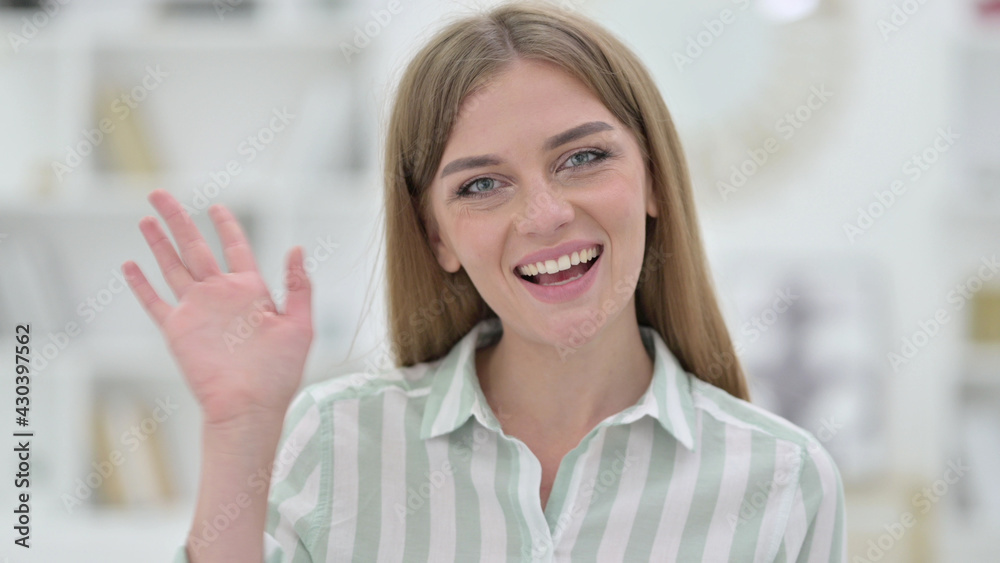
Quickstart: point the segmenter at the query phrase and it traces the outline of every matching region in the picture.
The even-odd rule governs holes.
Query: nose
[[[552,188],[551,184],[543,180],[535,183],[533,187],[526,192],[525,202],[514,218],[515,228],[519,234],[550,234],[556,231],[563,225],[572,221],[575,215],[574,206]]]

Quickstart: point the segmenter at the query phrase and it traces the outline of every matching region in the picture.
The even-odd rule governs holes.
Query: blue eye
[[[582,151],[574,154],[569,158],[567,162],[574,163],[573,167],[581,166],[600,159],[600,154],[596,151],[588,150],[586,151]],[[581,161],[578,157],[584,156],[584,157],[589,155],[594,158]]]
[[[602,150],[592,149],[586,149],[575,153],[567,159],[567,163],[573,163],[567,168],[579,168],[593,165],[602,161],[611,156],[610,152]],[[479,177],[471,180],[464,184],[457,190],[456,195],[461,198],[469,197],[478,198],[488,196],[494,189],[489,189],[485,191],[470,191],[469,188],[476,185],[482,186],[482,182],[487,181],[496,182],[495,178],[485,177]],[[579,157],[587,158],[588,154],[591,158],[583,160]]]
[[[488,194],[491,190],[483,191],[469,191],[469,188],[474,186],[483,187],[483,182],[496,182],[495,179],[488,177],[481,177],[472,180],[462,186],[460,190],[459,194],[466,197],[482,197]]]

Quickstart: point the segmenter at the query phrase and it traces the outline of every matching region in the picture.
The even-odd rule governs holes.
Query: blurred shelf
[[[82,180],[83,188],[76,190],[65,190],[49,196],[7,195],[0,189],[0,215],[47,216],[57,217],[65,215],[82,216],[98,218],[108,216],[141,216],[156,213],[146,197],[153,189],[162,188],[174,195],[183,204],[190,204],[195,193],[204,194],[204,178],[192,182],[191,177],[176,174],[157,177],[138,177],[119,174],[98,174]],[[208,198],[206,207],[219,201],[239,214],[281,208],[284,201],[292,209],[298,201],[303,201],[300,211],[309,216],[323,215],[330,212],[346,211],[371,202],[375,194],[379,194],[377,177],[371,170],[349,171],[318,178],[292,180],[236,178],[231,185],[220,190],[217,197]],[[293,183],[299,189],[287,190],[288,183]],[[18,192],[8,189],[8,194]]]
[[[216,21],[183,20],[179,21],[162,21],[146,30],[102,36],[95,39],[94,47],[98,49],[119,49],[131,52],[136,50],[189,51],[212,55],[213,51],[227,55],[258,55],[262,53],[272,54],[277,51],[307,51],[340,50],[341,43],[352,41],[352,30],[344,24],[351,20],[338,17],[321,22],[322,28],[315,24],[307,27],[296,26],[283,30],[260,26],[254,22],[243,22],[221,25]]]
[[[151,383],[156,382],[185,385],[178,369],[177,363],[170,353],[167,345],[159,335],[154,333],[144,337],[126,334],[103,337],[90,337],[80,353],[85,355],[85,361],[95,370],[100,370],[99,374],[94,372],[90,377],[113,377],[124,378]]]
[[[219,202],[232,210],[248,232],[260,269],[273,295],[284,288],[282,273],[289,245],[302,244],[318,284],[338,284],[338,291],[315,292],[317,333],[303,385],[341,373],[365,371],[363,360],[344,358],[354,329],[339,320],[355,316],[357,286],[368,282],[352,274],[356,240],[375,225],[382,193],[380,172],[372,158],[377,118],[359,80],[378,41],[348,59],[341,50],[372,17],[369,7],[350,1],[330,10],[289,10],[290,3],[266,1],[247,17],[233,13],[222,21],[212,12],[162,15],[155,4],[124,3],[114,10],[68,3],[21,46],[0,49],[0,80],[7,109],[0,117],[9,128],[0,169],[0,232],[7,235],[0,249],[16,256],[34,249],[32,237],[58,242],[50,251],[67,265],[61,314],[84,329],[47,366],[38,382],[39,412],[52,412],[38,431],[46,436],[45,452],[38,452],[37,529],[32,529],[32,555],[46,561],[121,561],[170,560],[191,528],[200,460],[200,410],[167,345],[131,295],[112,274],[126,259],[135,259],[165,301],[176,302],[135,226],[141,216],[158,216],[147,195],[160,187],[197,212]],[[102,455],[92,428],[97,395],[120,392],[151,409],[158,398],[169,397],[180,409],[165,422],[161,441],[172,481],[181,497],[175,505],[156,507],[104,507],[86,503],[70,514],[61,499]],[[89,134],[102,119],[126,119],[110,106],[105,92],[132,92],[144,86],[137,125],[148,139],[155,167],[124,165],[120,146]],[[73,305],[110,291],[112,299],[96,323],[85,322]],[[20,33],[24,18],[36,11],[0,9],[0,34]],[[133,419],[115,416],[107,427],[105,446],[123,448],[117,434]],[[169,75],[162,85],[145,86],[147,67],[159,64]],[[115,171],[129,169],[160,169],[165,173],[144,177]],[[250,155],[240,147],[255,132],[261,146]],[[234,160],[242,168],[227,181],[215,181]],[[57,176],[53,163],[67,163],[78,151],[77,164]],[[222,255],[215,233],[202,231],[217,257]],[[274,126],[276,109],[294,115]],[[367,344],[360,340],[351,354],[356,358]]]
[[[974,23],[963,28],[958,37],[960,44],[973,49],[990,52],[1000,55],[1000,26],[996,23],[991,24],[981,23]]]
[[[899,524],[904,513],[915,513],[911,498],[926,483],[920,476],[912,474],[892,474],[884,473],[864,483],[854,484],[845,484],[845,497],[847,517],[848,560],[855,561],[866,556],[872,542],[880,542],[887,533],[887,527]],[[882,545],[882,553],[877,560],[883,563],[922,563],[931,561],[929,552],[939,540],[936,511],[914,518],[905,529],[904,535],[892,537],[893,545],[887,549]]]
[[[977,228],[1000,223],[1000,169],[996,164],[1000,158],[1000,114],[995,103],[1000,95],[1000,74],[996,70],[1000,65],[1000,26],[994,17],[990,22],[975,16],[975,7],[970,1],[960,15],[965,19],[952,35],[948,52],[950,88],[953,92],[953,113],[955,130],[962,136],[955,153],[956,161],[953,176],[957,181],[952,190],[948,190],[946,204],[951,219],[958,223],[973,222]]]
[[[206,13],[163,13],[155,3],[132,4],[116,7],[87,6],[86,10],[56,2],[59,12],[45,18],[42,25],[32,24],[38,33],[28,39],[16,54],[59,51],[85,42],[99,48],[147,49],[185,51],[213,51],[242,53],[271,52],[278,50],[310,50],[339,49],[342,42],[352,42],[355,24],[370,18],[359,3],[347,2],[327,8],[300,7],[290,13],[281,13],[282,5],[275,10],[263,8],[244,12],[237,10],[227,14],[218,14],[214,9]],[[21,35],[24,30],[24,20],[40,10],[0,8],[0,31]]]
[[[31,549],[35,561],[170,561],[177,549],[185,543],[187,534],[191,528],[194,512],[194,499],[169,506],[145,509],[79,508],[70,515],[61,504],[47,506],[48,510],[35,508],[39,523],[32,528]]]
[[[967,343],[965,349],[964,369],[961,381],[966,385],[1000,391],[1000,345],[996,344],[972,343]]]
[[[35,218],[56,218],[68,216],[98,219],[114,216],[141,218],[146,215],[155,215],[156,211],[146,198],[148,191],[134,190],[134,193],[125,194],[101,193],[89,194],[79,197],[56,197],[38,198],[30,197],[0,199],[0,217],[13,215]],[[249,212],[254,208],[250,203],[226,201],[222,202],[238,215]],[[168,189],[176,196],[176,192]]]
[[[979,521],[969,522],[961,517],[943,518],[942,527],[942,545],[941,553],[948,556],[942,561],[960,561],[975,562],[1000,561],[1000,534],[997,533],[1000,528],[1000,521]]]
[[[955,224],[966,226],[966,222],[972,221],[975,226],[979,228],[989,224],[1000,226],[1000,206],[996,207],[981,205],[975,205],[971,202],[957,202],[953,200],[956,198],[949,198],[949,202],[945,204],[948,208],[948,216]]]

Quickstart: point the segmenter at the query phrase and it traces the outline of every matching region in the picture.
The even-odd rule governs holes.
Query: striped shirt
[[[388,562],[631,561],[846,562],[844,495],[840,474],[829,454],[810,432],[684,372],[655,329],[640,325],[641,338],[655,365],[649,389],[634,405],[601,421],[561,461],[544,511],[540,499],[541,465],[523,441],[505,434],[482,393],[475,372],[475,348],[493,343],[503,331],[497,318],[481,321],[441,359],[379,373],[344,376],[306,386],[289,407],[271,476],[264,544],[265,563],[340,561]],[[174,563],[188,562],[182,547]]]

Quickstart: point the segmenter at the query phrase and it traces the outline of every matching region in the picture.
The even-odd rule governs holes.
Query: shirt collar
[[[499,318],[491,317],[476,324],[438,363],[429,376],[433,377],[421,425],[420,439],[427,439],[448,433],[462,426],[471,415],[486,427],[502,433],[501,427],[486,400],[475,372],[475,350],[498,340],[503,331]],[[645,348],[653,353],[654,364],[651,384],[642,397],[633,405],[614,416],[610,424],[628,424],[648,414],[656,419],[660,425],[687,448],[693,450],[694,409],[691,394],[690,374],[685,372],[659,335],[652,327],[640,326],[640,332]]]

